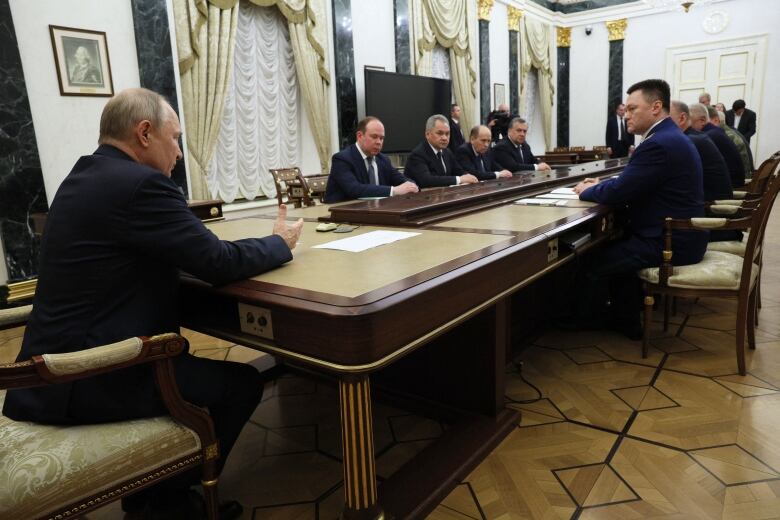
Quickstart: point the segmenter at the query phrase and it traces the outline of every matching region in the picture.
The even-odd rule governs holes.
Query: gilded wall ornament
[[[625,33],[627,26],[627,21],[624,17],[624,19],[609,21],[605,22],[608,30],[608,41],[616,41],[625,39]]]
[[[494,4],[494,0],[478,0],[478,19],[481,20],[490,21],[490,16],[492,8]]]
[[[556,31],[557,47],[571,47],[571,28],[563,27],[556,27]]]
[[[508,17],[508,29],[511,31],[519,31],[520,27],[520,21],[523,15],[523,11],[510,5],[507,9]]]

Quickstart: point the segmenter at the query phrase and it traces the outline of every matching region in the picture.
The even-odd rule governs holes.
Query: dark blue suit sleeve
[[[412,153],[409,157],[405,166],[405,175],[414,181],[420,188],[429,187],[437,187],[453,185],[457,183],[456,177],[449,175],[434,175],[430,170],[429,165],[425,159],[420,155],[416,153]]]
[[[385,197],[390,195],[390,187],[378,185],[361,183],[356,176],[353,164],[336,155],[333,157],[330,174],[332,181],[336,183],[342,192],[346,195],[346,199],[357,199],[363,197]]]
[[[580,194],[580,199],[610,205],[623,205],[639,198],[644,194],[653,192],[663,176],[664,169],[668,166],[667,154],[664,148],[649,140],[641,145],[635,152],[630,162],[619,176],[607,179],[587,189]]]
[[[292,259],[292,253],[282,238],[276,234],[262,238],[251,238],[233,241],[223,241],[205,227],[201,221],[192,214],[174,183],[162,175],[146,176],[136,189],[131,200],[131,218],[126,222],[117,224],[127,230],[122,240],[131,248],[144,251],[166,263],[177,266],[196,277],[217,285],[257,275],[279,266]]]

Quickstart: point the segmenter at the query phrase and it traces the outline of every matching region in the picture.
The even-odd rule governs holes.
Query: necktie
[[[484,164],[483,157],[480,153],[478,156],[478,168],[479,172],[483,173],[487,171],[486,170]]]
[[[443,172],[446,174],[447,173],[447,169],[443,158],[443,154],[441,151],[437,153],[437,157],[438,157],[442,165]]]
[[[517,148],[520,161],[521,164],[525,163],[524,162],[524,158],[522,150],[522,146],[518,146]]]
[[[624,119],[618,116],[618,141],[622,140],[625,132],[624,125]]]
[[[376,171],[373,167],[373,157],[366,157],[367,170],[371,184],[379,185],[378,175]]]

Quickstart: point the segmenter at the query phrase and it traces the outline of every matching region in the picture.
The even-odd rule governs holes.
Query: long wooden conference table
[[[504,377],[511,322],[511,295],[569,260],[573,255],[559,244],[559,236],[575,232],[588,237],[582,249],[593,247],[607,238],[611,231],[610,209],[574,199],[557,206],[519,205],[513,201],[543,194],[560,186],[571,186],[582,178],[620,173],[626,160],[607,160],[472,185],[426,190],[412,195],[290,210],[289,219],[305,218],[303,232],[292,262],[256,277],[216,288],[185,274],[181,292],[182,326],[274,354],[287,363],[333,376],[339,385],[344,477],[344,518],[424,518],[516,425],[519,413],[504,406]],[[377,487],[372,428],[372,390],[442,419],[448,425],[445,434]],[[377,230],[411,230],[419,235],[358,253],[316,248],[312,246]],[[230,240],[268,235],[272,230],[273,214],[208,224],[220,238]],[[321,220],[360,224],[349,234],[320,233],[314,229]]]

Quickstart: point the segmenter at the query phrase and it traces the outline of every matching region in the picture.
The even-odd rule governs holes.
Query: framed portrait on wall
[[[113,95],[113,88],[110,65],[105,32],[80,29],[49,25],[60,92],[64,96],[104,96],[108,97]]]
[[[493,83],[494,91],[494,102],[493,106],[497,107],[501,104],[506,103],[506,99],[505,84]]]

